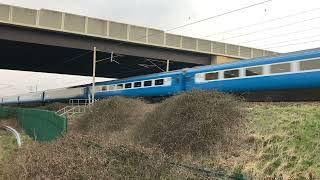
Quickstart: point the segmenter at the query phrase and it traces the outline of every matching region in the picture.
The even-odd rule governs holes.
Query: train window
[[[157,86],[165,84],[164,83],[164,79],[157,79],[156,81],[155,79],[155,85]]]
[[[290,72],[290,63],[281,63],[283,64],[279,64],[271,65],[271,74],[277,73],[281,73]]]
[[[126,90],[127,89],[132,88],[132,83],[128,83],[126,84],[125,85]]]
[[[102,91],[107,91],[107,86],[103,86],[102,89]]]
[[[144,81],[144,87],[147,87],[152,86],[152,81]]]
[[[320,59],[315,59],[317,60],[310,60],[304,61],[300,61],[300,68],[302,71],[305,70],[309,70],[320,69]]]
[[[134,85],[134,87],[141,87],[141,84],[143,83],[139,82],[135,82]]]
[[[123,84],[118,84],[117,86],[117,90],[119,90],[123,89]]]
[[[109,88],[110,91],[112,91],[116,89],[116,86],[114,85],[110,85]]]
[[[251,76],[262,75],[263,73],[263,68],[261,67],[253,67],[251,68],[246,68],[246,73],[245,71],[246,75],[247,76]]]
[[[239,77],[239,70],[230,70],[228,71],[224,71],[224,78],[226,79]]]
[[[218,78],[218,72],[214,72],[210,73],[206,73],[205,76],[205,80],[208,80],[206,81],[211,80],[217,80]]]

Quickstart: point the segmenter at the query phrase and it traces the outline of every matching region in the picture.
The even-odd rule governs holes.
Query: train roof
[[[194,68],[190,68],[186,71],[190,72],[194,72],[210,70],[217,70],[228,69],[239,68],[249,66],[255,66],[267,64],[278,63],[291,61],[303,59],[307,59],[316,58],[320,57],[320,48],[315,48],[317,49],[312,49],[308,50],[293,52],[283,54],[274,56],[262,57],[253,59],[245,60],[224,64],[218,65],[202,66]]]
[[[173,71],[165,72],[151,74],[145,75],[141,75],[127,78],[114,80],[109,81],[105,81],[96,83],[96,85],[108,84],[121,83],[128,81],[128,80],[133,81],[140,81],[145,79],[158,78],[162,78],[164,77],[176,75],[182,73],[181,70],[177,70]]]
[[[261,57],[253,59],[243,60],[226,64],[216,65],[201,66],[197,67],[182,69],[168,72],[164,72],[145,75],[142,75],[120,79],[108,81],[97,82],[96,85],[108,84],[121,83],[128,81],[128,80],[133,81],[139,81],[144,79],[155,78],[160,78],[165,76],[169,76],[177,74],[182,73],[182,71],[190,72],[194,72],[210,70],[214,70],[229,69],[250,66],[256,66],[266,64],[277,63],[297,60],[302,59],[304,59],[320,57],[320,48],[315,48],[317,49],[312,49],[306,50],[287,53],[286,53],[279,55],[265,57]],[[92,84],[84,84],[86,85],[74,86],[77,87],[82,87],[87,86]]]

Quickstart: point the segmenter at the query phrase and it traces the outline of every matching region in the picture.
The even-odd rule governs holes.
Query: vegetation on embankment
[[[188,160],[196,159],[200,155],[193,152],[201,152],[199,148],[206,147],[205,152],[211,152],[210,147],[217,147],[224,142],[223,134],[231,128],[224,128],[221,123],[225,122],[234,123],[241,120],[240,112],[225,116],[224,112],[228,109],[221,106],[221,111],[214,111],[211,107],[220,108],[219,103],[227,105],[231,108],[238,105],[236,99],[229,95],[207,92],[194,92],[190,94],[183,94],[166,101],[168,108],[172,105],[172,111],[160,112],[164,105],[151,105],[137,99],[131,99],[120,97],[116,97],[95,103],[93,109],[75,122],[68,135],[52,143],[45,144],[31,143],[26,145],[18,152],[14,153],[10,160],[6,161],[0,172],[0,176],[13,179],[41,179],[45,178],[54,179],[67,179],[76,177],[82,179],[117,179],[121,178],[142,179],[174,179],[187,177],[192,178],[213,178],[217,176],[235,176],[228,169],[221,173],[221,169],[217,169],[212,166],[207,168]],[[141,137],[140,133],[148,128],[147,124],[154,122],[153,116],[164,123],[170,123],[179,120],[176,127],[188,133],[195,132],[201,139],[201,147],[194,146],[195,141],[182,141],[173,134],[168,143],[158,143],[163,141],[150,141],[153,146],[145,146],[137,137]],[[172,148],[170,154],[166,150],[169,144],[179,143],[178,148]],[[197,103],[195,107],[193,102],[198,98],[208,101]],[[177,118],[165,122],[166,114]],[[180,117],[186,121],[187,117],[190,122],[185,125]],[[182,144],[190,148],[181,150]],[[212,153],[205,153],[206,157],[210,158]],[[181,152],[183,156],[175,157]],[[191,110],[197,106],[196,112]],[[242,111],[235,107],[234,111]],[[152,130],[145,136],[152,134]],[[154,126],[148,127],[155,130]],[[168,130],[168,134],[174,132]],[[168,140],[166,135],[162,137]]]
[[[15,137],[13,136],[7,132],[3,130],[0,130],[0,161],[4,160],[5,158],[9,157],[10,154],[17,149],[17,145]]]
[[[320,177],[320,106],[317,104],[281,103],[275,104],[277,103],[263,104],[251,106],[250,123],[251,134],[247,139],[248,146],[251,146],[251,150],[250,160],[245,165],[245,170],[255,177],[263,178],[270,177],[289,179],[315,179],[315,177]]]
[[[168,99],[158,104],[148,104],[141,100],[116,97],[101,101],[95,104],[91,112],[74,121],[68,135],[54,142],[46,144],[41,144],[30,142],[24,145],[21,150],[16,151],[1,165],[0,178],[13,179],[68,179],[72,178],[87,179],[181,179],[189,178],[194,179],[240,179],[245,176],[254,179],[315,179],[320,177],[320,130],[320,104],[280,103],[246,103],[231,95],[212,92],[204,92],[196,91],[189,94],[182,94]]]
[[[40,109],[51,111],[57,111],[62,109],[68,105],[67,103],[63,103],[55,102],[57,103],[52,103],[46,104],[35,108]]]
[[[146,146],[154,146],[162,148],[167,154],[180,154],[203,155],[207,154],[213,155],[224,147],[229,148],[238,141],[239,134],[244,126],[245,113],[242,109],[244,102],[232,95],[215,92],[209,92],[196,91],[189,93],[185,93],[178,96],[171,97],[163,102],[150,113],[146,115],[144,122],[138,125],[136,133],[136,140]]]
[[[1,165],[1,161],[8,159],[12,153],[18,150],[17,140],[16,139],[13,134],[3,129],[0,129],[0,163]],[[0,126],[4,125],[9,126],[13,128],[19,132],[21,136],[23,142],[29,142],[31,141],[29,137],[23,132],[15,118],[8,118],[4,119],[0,119]]]

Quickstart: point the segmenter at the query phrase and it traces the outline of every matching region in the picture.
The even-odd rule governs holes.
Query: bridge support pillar
[[[217,55],[213,55],[212,57],[211,55],[211,63],[210,63],[211,65],[220,64],[228,63],[238,61],[242,59],[240,59],[229,57]]]

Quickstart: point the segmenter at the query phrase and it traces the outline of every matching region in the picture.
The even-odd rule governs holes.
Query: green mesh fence
[[[61,135],[67,132],[67,119],[59,116],[54,112],[44,110],[32,109],[14,108],[4,107],[0,107],[0,118],[16,117],[19,123],[26,133],[35,140],[42,142],[50,141],[55,139]]]
[[[5,118],[15,116],[16,110],[15,108],[6,108],[0,107],[0,118]]]

